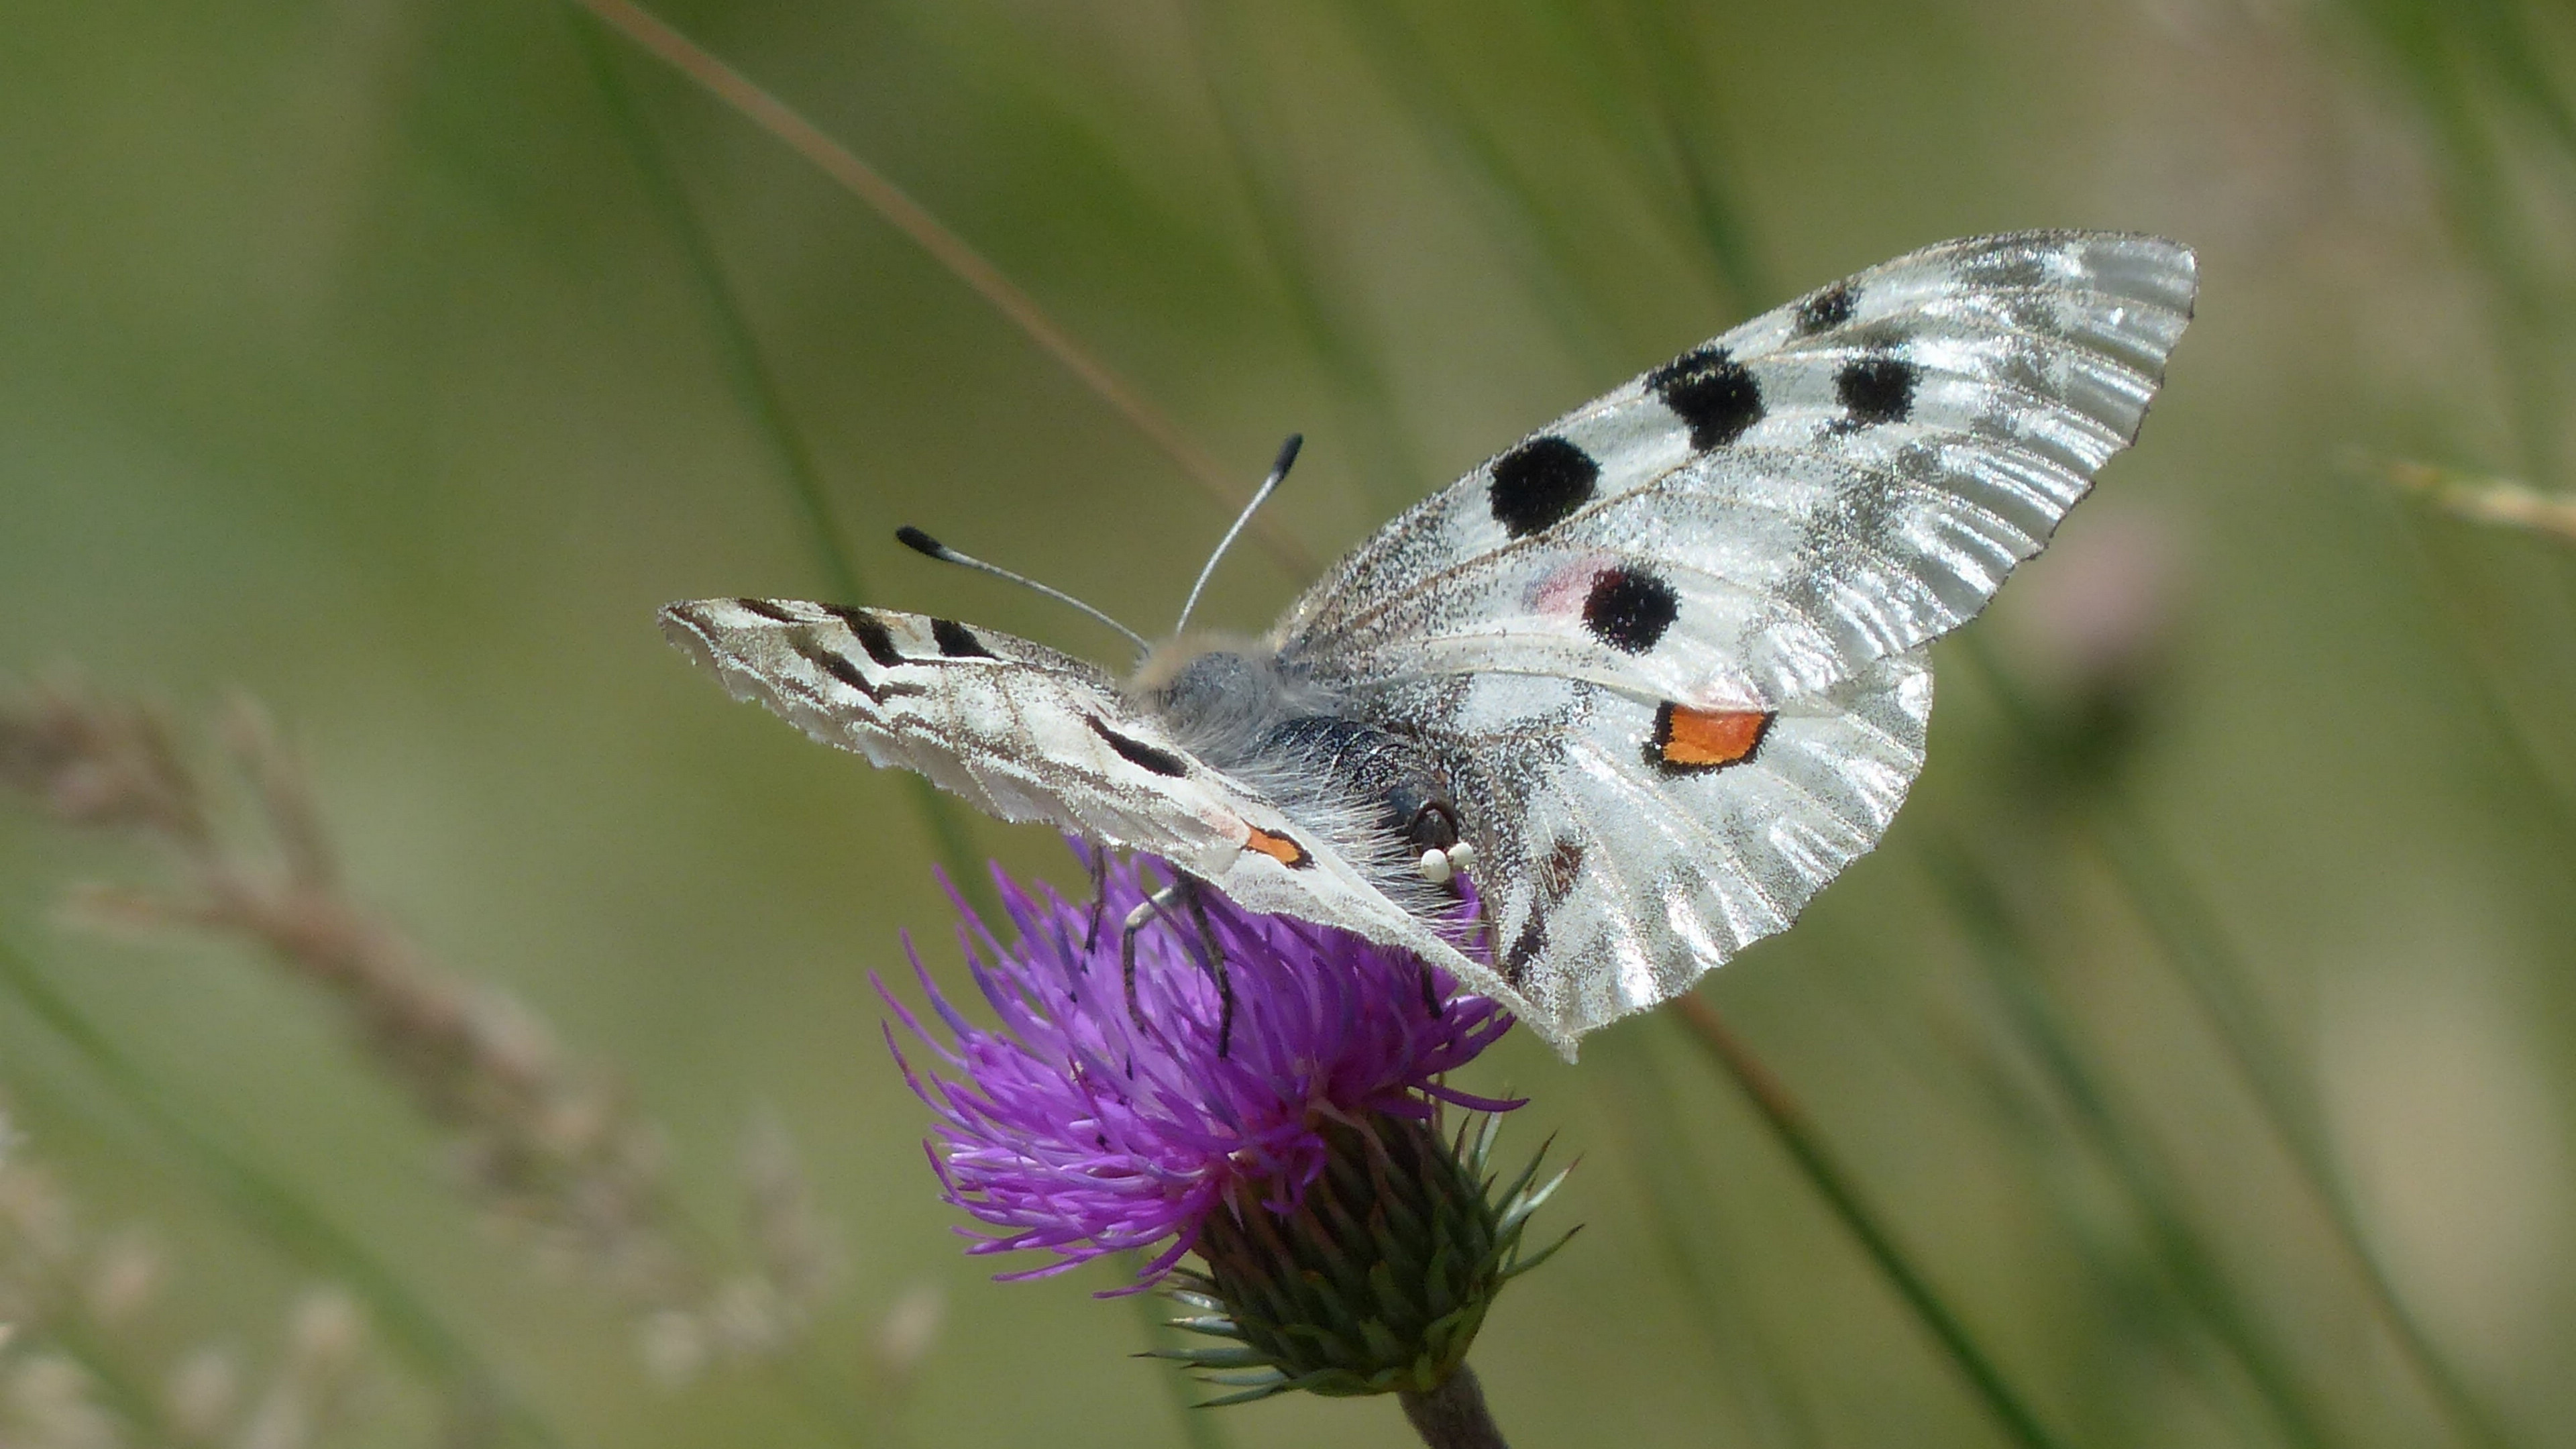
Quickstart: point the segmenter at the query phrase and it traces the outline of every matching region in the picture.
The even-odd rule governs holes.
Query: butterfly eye
[[[1435,885],[1447,884],[1453,877],[1453,866],[1450,856],[1441,849],[1425,850],[1418,864],[1419,874],[1428,882]]]

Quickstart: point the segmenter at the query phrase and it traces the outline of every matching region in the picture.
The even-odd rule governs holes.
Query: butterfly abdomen
[[[1426,850],[1445,851],[1458,843],[1461,833],[1457,808],[1443,773],[1415,746],[1399,736],[1358,720],[1326,716],[1292,718],[1274,729],[1264,748],[1274,756],[1298,761],[1312,778],[1326,782],[1377,812],[1373,827],[1417,857]]]
[[[1290,668],[1257,643],[1238,641],[1177,641],[1157,650],[1128,685],[1130,696],[1148,708],[1197,759],[1261,793],[1285,814],[1331,841],[1388,896],[1429,911],[1439,902],[1425,895],[1421,861],[1426,851],[1446,853],[1461,842],[1461,822],[1446,775],[1427,751],[1407,738],[1354,718],[1337,695]]]

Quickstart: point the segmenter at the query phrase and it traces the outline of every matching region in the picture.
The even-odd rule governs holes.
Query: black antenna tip
[[[1283,477],[1292,466],[1302,447],[1302,434],[1291,433],[1283,443],[1278,453],[1271,472],[1273,477]]]
[[[947,553],[946,548],[936,540],[917,528],[908,525],[897,528],[896,539],[906,546],[935,559],[944,559]]]

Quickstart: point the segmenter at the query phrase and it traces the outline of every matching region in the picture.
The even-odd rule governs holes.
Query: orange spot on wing
[[[1248,835],[1244,845],[1244,849],[1265,855],[1290,868],[1301,868],[1311,864],[1311,856],[1296,842],[1287,836],[1269,833],[1257,827],[1247,826]]]
[[[1650,752],[1657,763],[1684,768],[1714,768],[1740,762],[1755,752],[1776,715],[1772,712],[1740,710],[1701,710],[1666,702],[1658,711]]]

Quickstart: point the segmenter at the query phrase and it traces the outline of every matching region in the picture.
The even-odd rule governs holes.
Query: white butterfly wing
[[[1978,613],[2014,566],[2039,550],[2106,459],[2133,440],[2196,295],[2190,250],[2149,236],[2046,231],[1950,242],[1891,262],[1757,318],[1552,424],[1390,524],[1302,597],[1274,634],[1284,663],[1340,691],[1372,722],[1441,744],[1495,922],[1494,963],[1531,1007],[1527,1020],[1568,1053],[1579,1034],[1674,995],[1750,942],[1785,928],[1815,891],[1880,838],[1919,767],[1932,691],[1923,645]]]
[[[1321,833],[1186,751],[1096,667],[1026,641],[921,616],[783,601],[706,600],[665,609],[665,632],[728,683],[826,742],[915,770],[1004,820],[1032,819],[1166,858],[1253,909],[1291,913],[1415,950],[1502,1001],[1570,1058],[1581,1033],[1676,994],[1749,942],[1786,927],[1811,895],[1881,836],[1920,765],[1931,683],[1921,646],[1978,612],[2013,567],[2038,550],[2105,460],[2132,440],[2195,297],[2189,249],[2150,236],[2042,231],[1953,242],[1898,259],[1754,320],[1549,426],[1391,523],[1307,593],[1273,633],[1282,664],[1438,754],[1463,808],[1491,923],[1494,970],[1477,965],[1375,886]]]
[[[1501,979],[1527,1004],[1522,1019],[1570,1057],[1581,1034],[1670,998],[1754,940],[1787,928],[1814,893],[1880,839],[1921,766],[1932,693],[1928,658],[1918,650],[1876,661],[1848,680],[1785,707],[1761,726],[1758,744],[1727,765],[1672,765],[1652,744],[1669,730],[1663,706],[1589,681],[1502,674],[1426,676],[1369,691],[1362,707],[1379,717],[1429,722],[1459,800],[1509,803],[1475,812],[1466,824],[1480,856],[1474,872],[1493,926],[1490,956]]]
[[[824,743],[861,753],[877,765],[910,768],[1002,820],[1039,820],[1111,845],[1157,854],[1255,910],[1295,914],[1413,950],[1521,1009],[1509,988],[1379,892],[1318,832],[1283,815],[1246,786],[1189,755],[1152,716],[1133,707],[1104,672],[1084,661],[1006,634],[912,614],[785,600],[711,599],[672,604],[660,612],[666,636],[721,678],[734,697],[762,704]]]
[[[1512,671],[1578,678],[1707,708],[1772,708],[1848,678],[1874,660],[1919,646],[1976,614],[2016,563],[2036,553],[2106,459],[2133,439],[2196,295],[2190,250],[2153,236],[2039,231],[1951,242],[1898,259],[1757,318],[1548,426],[1390,524],[1302,597],[1276,633],[1284,658],[1327,682],[1356,685],[1427,672]]]

